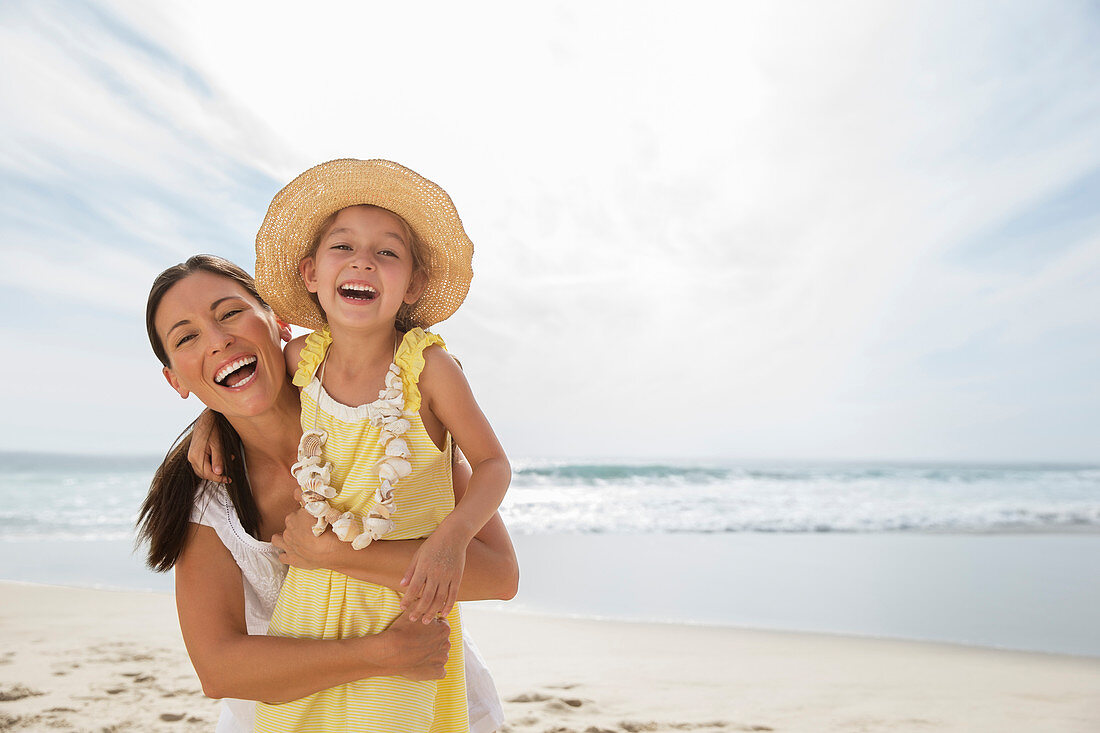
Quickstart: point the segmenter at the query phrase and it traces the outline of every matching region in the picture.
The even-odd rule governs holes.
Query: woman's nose
[[[208,335],[208,346],[211,353],[216,353],[225,349],[232,343],[233,339],[232,335],[220,328],[213,328]]]

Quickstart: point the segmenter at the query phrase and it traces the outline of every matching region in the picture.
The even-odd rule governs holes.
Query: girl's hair
[[[163,572],[174,567],[186,542],[189,522],[199,480],[194,474],[187,459],[194,422],[183,431],[158,468],[138,515],[137,544],[150,543],[146,562],[154,571]],[[239,284],[265,309],[271,309],[258,295],[253,278],[235,264],[214,255],[195,255],[185,262],[166,269],[155,279],[148,298],[146,311],[147,329],[153,351],[165,367],[170,366],[165,347],[155,327],[155,317],[162,299],[174,285],[196,272],[202,271],[225,277]],[[228,457],[226,475],[231,479],[227,491],[246,531],[254,537],[259,537],[260,517],[245,473],[239,436],[227,419],[219,413],[211,411],[222,446],[222,454]]]
[[[426,276],[430,271],[429,249],[422,239],[403,217],[388,209],[371,204],[358,204],[358,206],[385,211],[399,220],[403,229],[411,253],[413,274],[422,273]],[[330,230],[336,218],[343,209],[339,209],[328,216],[318,228],[305,255],[302,260],[314,257],[322,240]],[[403,303],[396,316],[395,325],[400,332],[407,332],[417,325],[412,322],[410,314],[415,304]],[[308,293],[326,321],[327,317],[315,293]]]

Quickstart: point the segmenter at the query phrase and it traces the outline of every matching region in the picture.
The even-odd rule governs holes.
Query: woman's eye
[[[194,338],[194,335],[189,334],[182,337],[176,342],[176,348],[178,348]]]
[[[225,320],[235,315],[240,313],[244,309],[232,309],[227,311],[221,316],[221,320]]]

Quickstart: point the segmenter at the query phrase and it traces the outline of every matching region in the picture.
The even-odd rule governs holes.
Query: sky
[[[144,301],[156,273],[196,252],[213,252],[253,269],[255,234],[273,195],[300,172],[326,159],[392,158],[448,190],[475,245],[474,282],[463,308],[435,329],[462,360],[475,394],[511,457],[560,459],[859,460],[1100,462],[1100,42],[1100,8],[1090,2],[456,3],[264,3],[7,0],[0,9],[0,333],[9,346],[0,366],[0,450],[162,454],[200,407],[169,390],[143,330]]]

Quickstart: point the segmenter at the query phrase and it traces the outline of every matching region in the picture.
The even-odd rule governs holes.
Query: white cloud
[[[20,142],[0,152],[3,170],[52,186],[108,168],[104,197],[89,199],[101,228],[155,240],[153,258],[101,241],[105,277],[117,272],[127,288],[104,304],[100,285],[79,278],[85,258],[5,246],[0,267],[61,273],[42,288],[102,306],[132,309],[143,296],[151,262],[211,248],[247,261],[249,243],[275,186],[322,159],[347,156],[396,158],[442,184],[452,195],[477,246],[475,287],[460,313],[440,329],[463,358],[482,403],[516,454],[650,454],[658,442],[663,452],[786,456],[984,456],[1055,455],[1081,422],[1060,424],[1038,401],[1023,409],[1045,420],[1042,429],[988,420],[980,439],[954,431],[961,405],[1000,416],[1016,383],[989,381],[982,396],[959,400],[992,357],[974,346],[975,335],[997,330],[1004,348],[1026,362],[1028,344],[1095,333],[1096,231],[1047,247],[1043,237],[1071,235],[1040,227],[1031,240],[1032,262],[999,272],[956,262],[975,241],[1013,220],[1100,166],[1097,21],[1078,6],[841,3],[695,4],[519,4],[385,6],[335,2],[255,8],[202,1],[161,5],[117,1],[109,6],[168,62],[140,63],[146,47],[77,31],[58,12],[23,10],[31,18],[4,31],[6,61],[34,60],[34,72],[2,83],[21,111],[0,114],[0,129]],[[959,350],[956,377],[923,371],[944,351]],[[51,222],[51,237],[95,238]],[[685,426],[669,431],[665,404]],[[64,51],[41,35],[66,37]],[[96,58],[98,76],[77,61]],[[131,94],[104,93],[117,83]]]

